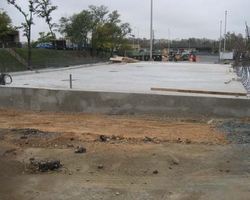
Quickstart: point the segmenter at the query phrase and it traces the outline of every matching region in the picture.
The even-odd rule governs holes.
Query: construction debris
[[[114,57],[111,57],[110,60],[111,61],[114,63],[132,63],[141,62],[139,60],[127,57],[123,57],[118,56]]]

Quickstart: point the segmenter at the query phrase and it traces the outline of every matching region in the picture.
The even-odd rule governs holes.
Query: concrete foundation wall
[[[142,115],[140,114],[161,115],[181,115],[196,114],[207,115],[213,117],[228,117],[245,118],[250,117],[250,99],[237,99],[208,97],[186,96],[161,95],[151,94],[109,93],[111,92],[98,92],[66,90],[53,90],[45,89],[23,88],[0,87],[0,108],[31,110],[53,111],[60,112],[79,112],[88,113],[111,114]]]

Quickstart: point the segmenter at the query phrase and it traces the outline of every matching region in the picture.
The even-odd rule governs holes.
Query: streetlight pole
[[[222,21],[220,21],[220,35],[219,39],[220,37],[219,42],[219,61],[220,63],[221,55],[220,57],[221,49],[221,39],[222,25]]]
[[[170,52],[170,29],[168,27],[168,55]]]
[[[225,26],[224,39],[224,52],[225,54],[226,46],[226,33],[227,19],[227,11],[225,11]]]
[[[138,51],[139,49],[139,27],[134,27],[138,29]]]
[[[151,0],[151,10],[150,25],[150,61],[152,61],[153,60],[152,55],[152,35],[153,29],[152,31],[153,27],[153,0]]]
[[[134,40],[135,38],[133,34],[133,36],[133,49],[134,47]]]

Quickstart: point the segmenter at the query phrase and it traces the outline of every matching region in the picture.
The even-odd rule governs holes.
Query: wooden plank
[[[111,56],[110,61],[115,61],[122,62],[123,58],[124,57],[112,57]]]
[[[182,89],[165,88],[151,88],[151,90],[156,91],[163,91],[176,92],[191,93],[208,94],[226,95],[242,96],[246,96],[247,94],[248,93],[236,92],[230,92],[214,91],[208,91],[198,90]]]

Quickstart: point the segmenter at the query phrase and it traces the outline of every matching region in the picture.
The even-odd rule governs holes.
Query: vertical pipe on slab
[[[72,75],[70,73],[70,89],[72,89]]]

